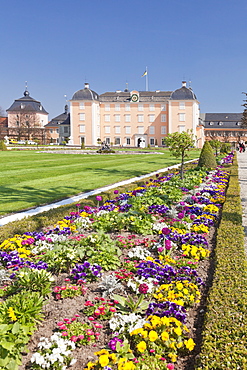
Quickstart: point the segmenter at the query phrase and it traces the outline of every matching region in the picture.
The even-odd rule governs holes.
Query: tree
[[[245,108],[244,109],[241,121],[241,126],[242,128],[246,128],[247,126],[247,99],[244,99],[244,101],[245,103],[241,105]],[[247,93],[243,93],[245,92],[242,93],[246,95],[247,98]]]
[[[216,167],[217,165],[213,150],[209,142],[207,141],[206,140],[202,149],[198,163],[198,167],[200,168],[203,167],[209,169],[217,168]]]
[[[168,146],[170,151],[175,158],[181,157],[180,177],[183,178],[184,164],[185,158],[188,156],[186,152],[190,150],[194,145],[195,141],[194,136],[191,131],[187,131],[186,133],[185,131],[180,133],[176,132],[171,134],[168,134],[164,141],[167,146]]]
[[[218,154],[218,153],[220,150],[222,143],[218,140],[210,140],[209,142],[212,148],[216,150],[215,151],[216,157]]]

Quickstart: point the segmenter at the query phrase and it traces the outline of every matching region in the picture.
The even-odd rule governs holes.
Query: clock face
[[[137,94],[133,94],[131,98],[131,99],[133,102],[137,102],[138,100],[138,95]]]

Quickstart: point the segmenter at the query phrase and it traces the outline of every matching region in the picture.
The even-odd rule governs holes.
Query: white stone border
[[[3,226],[11,222],[23,219],[23,218],[30,217],[43,212],[60,207],[61,206],[74,203],[93,195],[96,195],[108,190],[121,186],[135,182],[140,180],[157,174],[163,172],[167,171],[171,169],[178,168],[181,164],[170,166],[142,176],[136,177],[113,184],[84,193],[79,194],[79,195],[68,198],[58,202],[43,206],[42,206],[25,211],[17,213],[4,217],[0,219],[0,226]],[[194,160],[187,161],[184,163],[190,163],[199,159],[192,159]]]

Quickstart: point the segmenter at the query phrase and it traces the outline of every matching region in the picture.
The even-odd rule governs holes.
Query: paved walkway
[[[243,152],[245,153],[241,153],[237,152],[237,156],[239,169],[239,173],[240,193],[242,206],[243,216],[243,224],[245,236],[245,240],[246,252],[247,250],[247,151]]]

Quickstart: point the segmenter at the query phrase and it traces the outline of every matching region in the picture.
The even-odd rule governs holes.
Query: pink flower
[[[65,278],[65,281],[68,282],[71,280],[69,278]]]
[[[59,326],[63,326],[65,324],[61,321],[60,321],[56,324]]]
[[[118,194],[120,192],[118,190],[114,190],[114,194]]]
[[[156,351],[154,349],[150,349],[150,353],[154,353]]]
[[[68,336],[68,332],[64,331],[60,334],[63,336]]]
[[[165,248],[166,250],[170,250],[172,248],[171,241],[169,240],[165,240]]]
[[[61,287],[57,286],[56,287],[55,286],[53,290],[54,292],[55,293],[56,293],[60,292],[60,288]]]
[[[99,316],[101,314],[100,310],[96,309],[94,312],[95,317],[96,316]]]
[[[102,326],[104,325],[97,323],[94,324],[95,327],[100,329],[104,327]]]
[[[98,201],[102,201],[102,196],[96,196],[95,200],[96,199]]]
[[[80,335],[78,336],[79,340],[80,340],[84,339],[84,335]]]
[[[62,290],[66,290],[66,286],[61,286],[60,289]]]
[[[172,370],[174,370],[175,366],[174,368],[174,364],[170,363],[167,364],[167,369]]]
[[[91,316],[87,318],[89,319],[87,320],[93,321],[94,319],[95,318]]]
[[[80,317],[80,315],[78,314],[73,315],[76,317]]]
[[[61,294],[56,294],[55,298],[58,300],[61,299]]]
[[[116,312],[116,308],[114,307],[110,307],[109,310],[111,312]]]
[[[67,329],[66,325],[61,325],[60,328],[60,330],[67,330]]]
[[[72,335],[70,339],[72,342],[76,342],[78,339],[78,337],[74,335],[73,336]]]
[[[88,331],[87,329],[87,335],[91,336],[95,334],[94,333],[93,331],[89,329]]]

